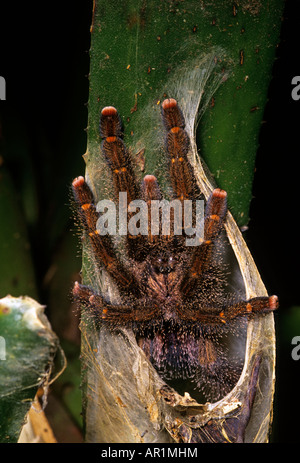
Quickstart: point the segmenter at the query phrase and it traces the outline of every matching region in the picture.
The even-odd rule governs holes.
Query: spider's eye
[[[168,264],[169,272],[173,271],[175,267],[176,263],[175,259],[171,256],[170,256],[168,260]]]
[[[174,270],[175,262],[174,258],[173,257],[169,257],[161,258],[163,257],[157,257],[153,263],[153,266],[156,273],[165,274],[167,274],[173,271]]]

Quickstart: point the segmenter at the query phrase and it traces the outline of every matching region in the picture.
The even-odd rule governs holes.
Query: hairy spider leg
[[[111,106],[107,106],[102,109],[101,114],[99,128],[100,135],[102,139],[106,139],[110,137],[116,137],[123,138],[122,128],[122,124],[121,119],[115,107]]]
[[[96,210],[93,193],[83,177],[79,176],[72,181],[72,188],[74,197],[77,207],[80,220],[94,252],[98,265],[103,265],[108,272],[116,281],[119,286],[124,289],[130,289],[135,283],[133,275],[129,271],[124,269],[120,262],[116,258],[111,239],[109,235],[100,235],[96,227],[99,214]]]
[[[123,192],[127,194],[127,206],[134,200],[139,199],[140,193],[135,177],[133,169],[129,155],[122,138],[123,137],[121,119],[116,109],[112,106],[108,106],[103,108],[101,112],[99,129],[101,138],[103,138],[101,148],[105,159],[111,171],[112,175],[116,201],[119,202],[119,193]],[[133,235],[128,232],[127,237],[128,251],[130,256],[140,261],[144,259],[146,251],[145,248],[145,238],[141,234]],[[134,213],[129,212],[125,211],[125,213],[129,220]],[[118,207],[121,207],[120,202]]]
[[[240,301],[234,304],[226,306],[216,312],[216,309],[209,307],[199,309],[197,304],[194,308],[192,304],[187,304],[182,308],[176,308],[180,319],[190,322],[199,322],[205,324],[218,325],[225,324],[238,317],[243,316],[251,317],[257,314],[266,314],[277,310],[279,306],[278,298],[275,294],[271,296],[261,297],[257,297],[244,301]]]
[[[157,246],[159,253],[162,249],[162,248],[169,244],[170,246],[170,240],[172,240],[173,234],[172,236],[173,231],[171,228],[170,232],[170,236],[162,234],[161,226],[159,232],[159,234],[153,234],[153,230],[151,226],[152,221],[156,223],[157,216],[152,217],[152,206],[151,208],[152,201],[161,201],[162,197],[159,185],[157,180],[154,175],[146,175],[143,180],[141,188],[143,200],[147,203],[148,209],[148,244]],[[158,218],[160,226],[162,222],[162,212],[160,208]],[[171,208],[170,213],[170,222],[174,221],[174,212]]]
[[[116,108],[109,106],[102,109],[101,113],[99,129],[101,138],[103,138],[101,146],[105,159],[111,170],[116,194],[117,201],[119,197],[119,192],[127,192],[127,202],[129,203],[133,200],[137,199],[138,195],[136,183],[129,156],[122,138],[121,125],[121,120]]]
[[[173,280],[177,281],[176,272],[172,272],[176,267],[176,251],[178,251],[172,230],[170,235],[164,235],[162,228],[162,210],[156,211],[152,217],[152,201],[161,201],[162,197],[159,185],[155,176],[151,175],[146,175],[142,182],[142,192],[143,200],[148,204],[148,223],[147,248],[150,259],[150,265],[147,266],[147,286],[153,290],[154,295],[160,293],[161,289],[160,284],[164,281],[163,286],[167,286],[169,290],[174,285]],[[170,226],[172,221],[172,211],[170,211]],[[154,225],[156,228],[155,234],[152,226]],[[157,272],[162,275],[157,276]],[[157,228],[157,221],[159,226]]]
[[[143,323],[156,320],[158,317],[160,312],[160,308],[153,305],[149,306],[142,304],[134,305],[131,303],[127,304],[115,305],[106,302],[100,294],[96,293],[89,287],[75,282],[73,289],[73,296],[76,302],[80,303],[87,308],[92,318],[98,323],[104,321],[112,326],[122,326],[134,323]]]
[[[219,235],[220,231],[222,230],[227,211],[227,192],[216,187],[211,194],[207,202],[205,210],[204,229],[204,239],[199,245],[195,247],[190,266],[184,275],[180,287],[180,291],[184,294],[190,295],[200,282],[205,272],[209,268],[214,242]]]
[[[154,235],[151,225],[152,219],[152,212],[151,207],[152,201],[161,201],[162,197],[159,185],[157,180],[154,175],[146,175],[143,179],[141,187],[142,198],[146,203],[148,207],[148,236],[147,234],[148,245],[153,246],[157,245],[160,241],[161,235]]]
[[[169,167],[172,185],[176,198],[180,199],[181,201],[195,197],[196,189],[196,183],[192,167],[189,162],[187,155],[189,150],[190,144],[189,136],[185,130],[185,121],[182,112],[174,98],[163,100],[162,107],[162,117],[165,128],[167,130],[166,141],[166,148],[169,158]]]
[[[194,173],[193,169],[188,159],[188,153],[190,146],[190,142],[189,137],[185,129],[185,120],[182,112],[174,98],[170,98],[163,101],[161,108],[163,123],[167,132],[165,142],[166,151],[168,155],[169,169],[170,177],[175,199],[181,200],[182,206],[182,223],[185,223],[185,215],[184,200],[192,200],[200,197],[200,193]],[[182,230],[182,234],[176,238],[177,246],[184,245],[185,230]],[[195,225],[195,207],[192,208],[192,221],[194,227]],[[171,216],[172,230],[174,227],[174,212],[172,208]],[[185,250],[190,252],[190,250]]]

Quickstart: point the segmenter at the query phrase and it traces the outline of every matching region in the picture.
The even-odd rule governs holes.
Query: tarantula
[[[222,262],[223,248],[220,243],[227,211],[227,192],[219,188],[215,188],[206,202],[204,220],[204,233],[197,246],[187,247],[184,243],[184,234],[154,235],[149,224],[148,235],[128,233],[126,238],[127,252],[127,264],[117,257],[111,235],[99,233],[97,222],[101,214],[97,212],[94,196],[87,182],[81,176],[73,180],[72,188],[82,226],[99,269],[104,268],[116,283],[122,296],[122,304],[113,304],[91,288],[75,282],[73,294],[98,324],[105,324],[112,329],[122,326],[129,326],[134,330],[138,344],[165,379],[195,377],[197,383],[202,382],[210,384],[223,383],[218,397],[234,385],[232,371],[226,363],[226,348],[220,341],[221,336],[238,320],[247,320],[251,317],[268,313],[278,308],[278,300],[276,296],[254,298],[246,300],[226,295],[225,271]],[[137,183],[129,155],[123,141],[121,120],[116,108],[109,106],[102,109],[100,123],[101,149],[112,176],[116,200],[121,192],[127,192],[128,202],[142,198],[148,205],[154,200],[161,200],[162,196],[157,179],[152,175],[145,175],[141,185]],[[173,197],[182,203],[186,200],[204,198],[198,187],[193,168],[188,159],[190,140],[185,128],[184,116],[175,99],[171,98],[163,101],[161,108],[163,124],[165,129],[165,150],[167,154]],[[174,213],[170,220],[174,222]]]

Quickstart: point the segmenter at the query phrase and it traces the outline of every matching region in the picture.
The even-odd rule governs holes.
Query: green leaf
[[[283,0],[271,0],[267,2],[243,0],[236,2],[221,0],[217,2],[206,2],[191,0],[180,2],[143,1],[109,2],[98,0],[95,4],[92,30],[88,138],[87,164],[93,172],[92,182],[99,188],[107,175],[100,159],[98,126],[100,110],[107,105],[115,105],[123,119],[125,130],[125,141],[134,158],[140,149],[145,149],[146,166],[144,174],[156,174],[163,183],[167,181],[164,171],[161,128],[159,124],[159,102],[165,95],[185,99],[190,92],[205,93],[200,105],[202,118],[198,127],[198,148],[219,186],[227,190],[229,195],[229,205],[238,224],[245,225],[248,221],[249,208],[252,195],[252,185],[258,140],[279,35]],[[209,63],[211,53],[218,62],[208,70],[207,80],[201,82],[201,73]],[[194,72],[198,68],[198,74]]]
[[[25,220],[19,203],[17,199],[17,192],[9,173],[3,165],[0,170],[0,219],[1,223],[0,232],[0,273],[1,277],[0,284],[0,295],[3,296],[8,293],[17,296],[21,294],[26,294],[33,297],[37,297],[37,293],[34,268]]]
[[[18,438],[27,413],[39,387],[48,385],[52,371],[54,357],[58,349],[58,340],[49,323],[44,313],[44,307],[40,305],[34,300],[28,297],[15,298],[8,296],[0,300],[0,414],[1,418],[0,425],[0,442],[16,442]]]

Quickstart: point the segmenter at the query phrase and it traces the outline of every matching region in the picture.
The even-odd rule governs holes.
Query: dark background
[[[38,192],[38,222],[33,226],[28,226],[33,252],[40,302],[51,308],[51,288],[49,272],[57,255],[62,261],[68,259],[69,253],[63,254],[64,244],[69,241],[73,247],[72,222],[69,205],[69,185],[74,177],[84,173],[84,164],[81,157],[86,148],[86,136],[87,114],[90,31],[92,4],[91,0],[81,0],[71,3],[55,1],[47,4],[32,2],[12,2],[10,6],[0,6],[0,75],[5,78],[7,87],[7,101],[0,101],[1,134],[7,145],[5,161],[21,194],[23,165],[24,161],[19,159],[17,146],[27,146]],[[292,336],[300,336],[299,258],[300,252],[298,225],[299,201],[299,161],[300,101],[292,101],[292,77],[300,75],[300,6],[298,0],[287,0],[283,20],[282,32],[269,93],[269,101],[266,108],[261,131],[251,209],[251,218],[246,238],[263,279],[270,294],[277,294],[280,299],[280,311],[275,315],[277,334],[277,377],[272,442],[297,442],[300,411],[299,389],[300,363],[291,359]],[[79,254],[74,243],[73,269],[66,284],[70,286],[81,266]],[[52,320],[49,312],[50,320],[58,334],[63,330],[57,319]],[[67,307],[69,303],[67,295],[63,304]]]
[[[300,301],[299,288],[299,266],[300,248],[297,218],[299,211],[299,157],[300,101],[294,101],[291,96],[292,77],[300,75],[300,3],[294,0],[287,0],[282,23],[281,39],[277,52],[277,59],[274,64],[273,77],[269,90],[269,101],[266,107],[260,138],[260,147],[257,154],[256,171],[253,192],[254,198],[251,205],[251,218],[246,236],[250,249],[269,293],[279,295],[280,308],[275,317],[277,340],[277,374],[273,434],[272,438],[274,442],[299,442],[299,431],[300,397],[299,393],[300,363],[291,358],[292,338],[300,333],[299,305]]]

